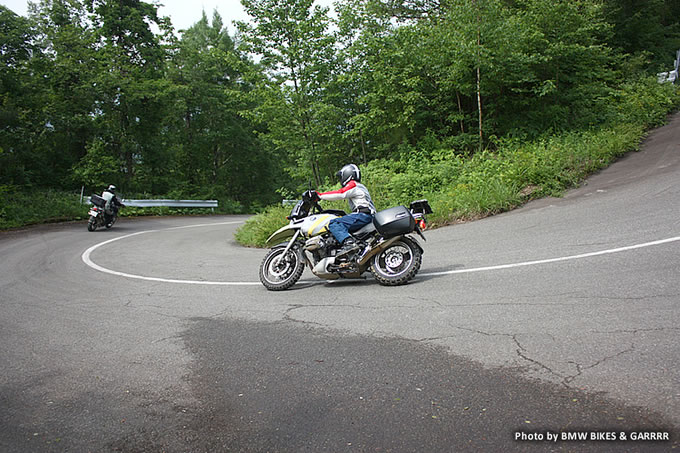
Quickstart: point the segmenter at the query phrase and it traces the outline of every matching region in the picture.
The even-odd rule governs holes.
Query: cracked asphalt
[[[208,283],[255,282],[264,251],[239,247],[231,236],[245,216],[123,219],[112,229],[88,234],[84,223],[52,225],[0,233],[0,451],[247,452],[389,451],[396,452],[485,451],[666,451],[677,449],[680,418],[680,348],[678,344],[680,241],[653,242],[680,237],[680,116],[673,117],[669,125],[650,134],[641,152],[631,154],[561,198],[535,201],[511,213],[428,232],[421,274],[409,286],[382,288],[371,279],[325,283],[305,271],[302,282],[283,293],[269,293],[260,285],[232,286]],[[206,283],[198,284],[143,280],[104,273],[87,266],[80,256],[94,244],[145,231],[94,249],[90,258],[101,267],[130,275]],[[626,433],[627,441],[522,440],[515,437],[549,434],[580,433],[597,436]],[[643,442],[629,439],[637,432],[668,433],[669,441]],[[583,255],[577,259],[501,268],[494,267]],[[599,255],[593,253],[642,244],[647,246]]]

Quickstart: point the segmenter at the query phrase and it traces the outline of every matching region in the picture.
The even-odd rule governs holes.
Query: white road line
[[[235,221],[233,222],[211,223],[168,228],[163,230],[148,230],[130,234],[111,239],[95,245],[87,249],[81,256],[84,263],[95,270],[117,276],[141,280],[170,283],[222,286],[259,286],[261,282],[233,282],[190,280],[170,279],[155,277],[150,277],[116,271],[101,266],[93,262],[90,257],[93,251],[98,248],[116,241],[143,234],[155,232],[208,226],[236,224],[243,222]],[[680,241],[680,236],[671,238],[611,249],[581,254],[548,259],[466,269],[426,273],[421,273],[417,276],[426,277],[468,273],[490,271],[545,264],[561,262],[623,252],[670,243]]]
[[[447,271],[418,274],[421,276],[436,276],[456,274],[478,272],[506,269],[567,261],[623,252],[637,249],[659,245],[673,242],[680,241],[680,236],[671,238],[655,241],[623,247],[581,254],[555,258],[523,262],[501,265],[483,267],[467,269],[462,269]]]
[[[200,285],[246,286],[260,285],[260,282],[219,282],[211,281],[189,280],[170,279],[154,277],[150,277],[116,271],[101,266],[93,262],[90,255],[98,248],[111,243],[117,241],[143,234],[155,232],[189,228],[219,225],[225,225],[243,223],[238,220],[233,222],[212,223],[169,228],[162,230],[149,230],[130,234],[111,239],[95,245],[89,248],[83,253],[81,257],[84,263],[95,270],[117,276],[135,279],[167,283],[195,284]]]

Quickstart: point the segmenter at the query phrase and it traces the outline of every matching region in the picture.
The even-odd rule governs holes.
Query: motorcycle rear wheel
[[[422,263],[422,255],[421,250],[415,242],[407,237],[403,237],[393,243],[381,252],[375,255],[372,260],[371,271],[375,278],[381,285],[388,286],[396,286],[405,284],[413,278],[419,270]]]
[[[88,227],[87,225],[88,231],[92,232],[96,230],[97,226],[96,219],[95,217],[91,216],[88,222]]]
[[[263,260],[261,264],[259,273],[261,282],[268,290],[275,291],[286,290],[295,284],[300,278],[304,270],[304,262],[299,252],[293,249],[289,250],[284,256],[285,247],[278,247],[269,251]]]

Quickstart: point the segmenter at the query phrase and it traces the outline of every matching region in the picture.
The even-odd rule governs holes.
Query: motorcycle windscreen
[[[415,230],[415,220],[407,208],[402,206],[395,207],[380,211],[375,214],[373,222],[377,230],[383,237],[387,238],[410,233]]]

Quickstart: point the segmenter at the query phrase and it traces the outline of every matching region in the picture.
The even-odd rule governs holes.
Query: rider
[[[114,219],[118,212],[118,206],[125,206],[120,199],[116,194],[116,185],[109,185],[102,194],[102,198],[106,201],[105,208],[105,219],[107,224],[110,225],[112,224]]]
[[[336,256],[346,255],[358,249],[358,245],[350,233],[357,231],[372,221],[376,209],[367,189],[361,182],[361,173],[359,167],[354,164],[346,164],[336,174],[342,189],[317,194],[320,199],[329,201],[347,199],[351,213],[342,217],[330,220],[328,228],[334,237],[342,246]]]

